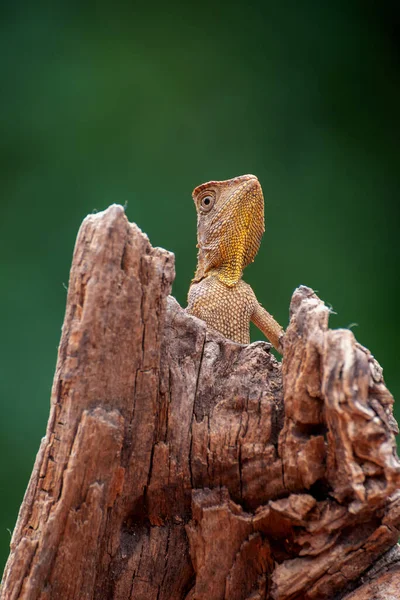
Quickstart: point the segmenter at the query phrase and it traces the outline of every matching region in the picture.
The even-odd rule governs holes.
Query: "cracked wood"
[[[96,599],[175,600],[337,599],[362,600],[374,594],[377,599],[400,598],[399,556],[396,544],[400,526],[400,467],[393,438],[398,429],[391,413],[393,398],[384,385],[381,368],[368,351],[360,346],[348,330],[328,330],[328,309],[309,288],[301,287],[293,295],[282,366],[271,354],[268,343],[240,345],[207,328],[204,322],[186,313],[169,294],[174,274],[173,256],[164,250],[152,248],[146,236],[126,219],[122,207],[114,206],[85,220],[78,237],[72,264],[66,312],[52,394],[49,422],[14,531],[0,596],[4,600]]]

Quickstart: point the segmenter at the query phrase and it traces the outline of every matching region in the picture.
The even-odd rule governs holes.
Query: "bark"
[[[385,387],[381,369],[369,351],[358,344],[350,330],[328,330],[329,311],[310,289],[302,286],[293,293],[282,364],[275,359],[267,342],[239,345],[206,328],[203,322],[188,315],[169,295],[174,275],[173,254],[153,247],[135,224],[129,224],[121,207],[114,205],[104,212],[86,217],[78,236],[72,264],[66,310],[52,394],[49,420],[13,535],[1,591],[1,599],[228,600],[279,600],[345,598],[351,600],[400,598],[400,552],[396,544],[400,528],[400,466],[395,447],[396,424],[392,415],[392,396]]]

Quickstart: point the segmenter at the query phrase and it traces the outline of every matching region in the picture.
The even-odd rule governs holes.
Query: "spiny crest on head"
[[[234,187],[240,184],[253,179],[258,180],[256,176],[249,174],[233,178],[228,180],[224,180],[220,181],[214,180],[209,181],[198,186],[194,189],[192,193],[192,197],[194,198],[200,193],[210,187]]]

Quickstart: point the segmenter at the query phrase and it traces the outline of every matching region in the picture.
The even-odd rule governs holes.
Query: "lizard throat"
[[[216,277],[223,283],[229,287],[233,287],[241,280],[243,272],[242,264],[242,260],[235,260],[229,263],[223,264],[220,266],[214,266],[210,267],[204,266],[204,262],[201,259],[201,253],[199,253],[198,266],[194,277],[192,283],[198,282],[208,277]]]
[[[237,264],[228,264],[218,269],[216,274],[219,280],[223,283],[229,287],[232,287],[238,283],[242,276],[243,272],[242,268]]]

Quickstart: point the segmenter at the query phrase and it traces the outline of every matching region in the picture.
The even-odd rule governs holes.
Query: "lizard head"
[[[211,181],[194,188],[193,197],[197,212],[198,256],[198,263],[194,281],[198,281],[207,275],[211,270],[215,270],[217,277],[228,286],[233,286],[240,280],[244,268],[253,261],[258,251],[264,230],[264,202],[262,190],[258,179],[253,175],[245,175],[224,181]]]

